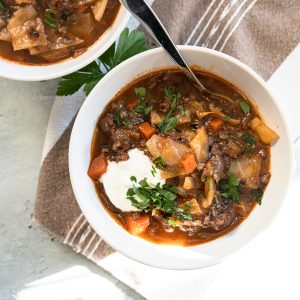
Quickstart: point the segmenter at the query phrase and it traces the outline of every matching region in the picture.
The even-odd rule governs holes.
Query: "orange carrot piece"
[[[209,125],[214,132],[218,131],[221,127],[223,123],[223,120],[218,118],[219,119],[215,119],[211,121],[210,121]]]
[[[138,128],[139,128],[139,129],[143,134],[147,140],[150,139],[153,134],[154,134],[155,130],[153,127],[152,128],[148,122],[146,122],[141,124],[140,124]]]
[[[181,165],[186,173],[187,174],[189,174],[193,172],[196,168],[197,167],[197,163],[193,154],[187,154],[180,162]]]
[[[134,235],[138,235],[142,233],[146,230],[150,223],[150,219],[148,215],[144,214],[135,218],[130,216],[127,217],[127,228],[130,233]]]
[[[91,179],[96,180],[97,180],[106,172],[107,166],[107,161],[105,156],[104,153],[102,153],[93,160],[90,166],[88,171],[88,175]]]

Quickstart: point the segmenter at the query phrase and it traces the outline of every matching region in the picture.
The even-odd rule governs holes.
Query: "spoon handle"
[[[199,88],[199,86],[201,90],[205,90],[204,86],[203,86],[187,64],[177,49],[165,28],[155,13],[146,1],[142,0],[120,0],[122,3],[134,16],[153,37],[164,49],[171,57],[174,61],[191,81]]]

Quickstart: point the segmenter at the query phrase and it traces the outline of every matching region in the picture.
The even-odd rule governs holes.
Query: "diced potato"
[[[157,125],[162,122],[162,119],[160,115],[156,111],[152,110],[150,114],[150,120],[151,124],[156,125]]]
[[[199,216],[203,214],[203,213],[199,205],[199,204],[195,198],[191,199],[192,200],[187,201],[180,205],[178,206],[180,207],[187,210],[192,216]]]
[[[162,170],[161,173],[161,177],[162,179],[166,179],[173,178],[179,176],[186,175],[186,171],[185,173],[184,169],[180,168],[181,169],[167,170]]]
[[[189,176],[185,177],[183,185],[184,190],[185,189],[194,189],[195,187],[195,180],[196,182],[195,178],[191,177],[192,176]]]
[[[256,117],[250,122],[250,126],[253,131],[257,134],[261,142],[266,143],[264,144],[270,145],[274,144],[279,138],[279,135],[270,128],[262,121],[258,118]]]
[[[207,209],[211,206],[213,200],[216,192],[216,184],[212,176],[208,176],[206,179],[205,183],[204,196],[205,196],[202,200],[202,206]]]
[[[201,128],[197,130],[197,134],[196,135],[190,143],[190,145],[197,161],[199,163],[204,161],[207,159],[208,153],[209,144],[208,143],[208,136],[206,132],[204,127],[201,127]]]
[[[182,125],[187,124],[191,122],[191,117],[189,112],[187,110],[183,116],[181,113],[177,114],[177,125]]]

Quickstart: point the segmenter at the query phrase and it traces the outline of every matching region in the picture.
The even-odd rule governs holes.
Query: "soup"
[[[270,146],[278,140],[279,136],[263,122],[261,117],[249,100],[238,89],[227,82],[211,74],[195,71],[198,77],[210,91],[228,96],[231,100],[220,100],[198,91],[182,73],[174,69],[168,69],[150,73],[132,82],[115,96],[102,113],[95,129],[91,150],[91,163],[87,173],[94,182],[99,197],[109,214],[128,232],[155,243],[188,246],[204,243],[226,234],[240,224],[250,213],[257,203],[261,204],[264,191],[270,179]]]
[[[99,39],[104,32],[112,25],[120,7],[118,0],[40,0],[0,0],[0,57],[20,63],[29,64],[46,64],[53,63],[70,58],[74,58],[80,55],[84,52]]]

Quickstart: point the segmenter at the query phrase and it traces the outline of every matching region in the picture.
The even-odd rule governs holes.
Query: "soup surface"
[[[118,0],[17,0],[0,0],[0,56],[6,59],[27,64],[48,64],[63,60],[72,57],[76,57],[86,51],[88,47],[95,43],[113,22],[120,8],[120,4]]]
[[[209,90],[228,96],[232,101],[221,101],[200,92],[190,83],[182,73],[174,69],[157,71],[146,75],[131,83],[114,97],[101,115],[94,133],[91,154],[92,158],[88,174],[94,182],[100,199],[111,216],[125,229],[131,233],[156,243],[181,245],[186,246],[195,245],[220,237],[240,224],[249,214],[257,202],[261,204],[263,193],[270,179],[270,146],[280,137],[265,124],[249,100],[237,89],[225,81],[210,74],[197,72],[197,75]]]

